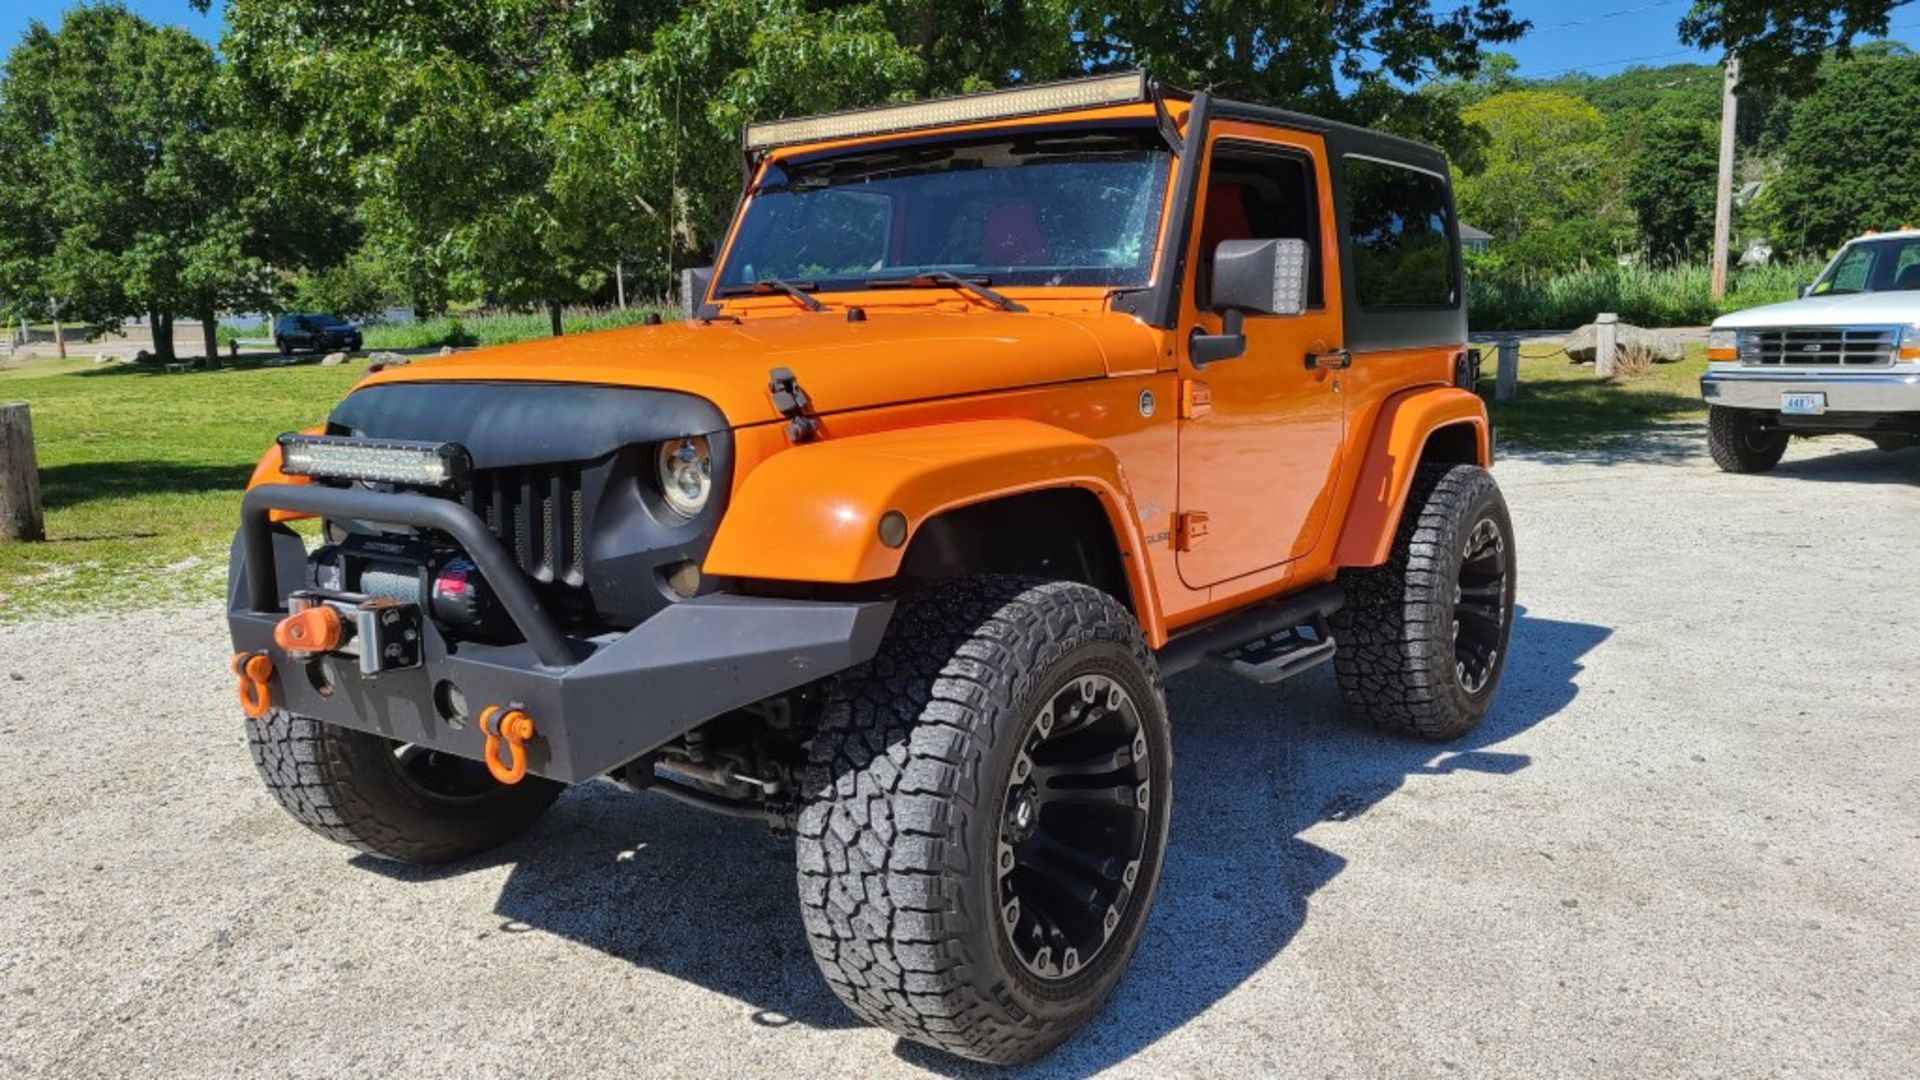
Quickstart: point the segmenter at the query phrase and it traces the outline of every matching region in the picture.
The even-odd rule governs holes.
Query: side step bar
[[[1290,678],[1331,659],[1337,646],[1327,627],[1327,618],[1342,605],[1343,595],[1339,585],[1328,583],[1239,612],[1177,635],[1157,652],[1162,674],[1172,676],[1207,662],[1257,682],[1271,683]]]

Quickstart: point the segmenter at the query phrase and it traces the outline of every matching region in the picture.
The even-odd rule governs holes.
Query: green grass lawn
[[[1573,365],[1559,349],[1542,345],[1523,346],[1516,398],[1507,402],[1492,401],[1496,364],[1490,348],[1483,364],[1482,392],[1486,395],[1499,444],[1546,450],[1582,450],[1602,447],[1660,424],[1704,420],[1706,413],[1699,391],[1699,379],[1706,369],[1704,345],[1688,345],[1686,358],[1679,363],[1656,365],[1644,376],[1603,381],[1596,379],[1591,365]]]
[[[89,361],[36,361],[0,373],[0,401],[26,401],[31,404],[48,538],[44,543],[0,545],[0,618],[89,606],[129,607],[160,597],[215,595],[225,572],[225,546],[236,524],[239,497],[257,460],[277,434],[322,421],[331,406],[364,372],[364,367],[248,368],[160,375],[123,365],[96,367]]]

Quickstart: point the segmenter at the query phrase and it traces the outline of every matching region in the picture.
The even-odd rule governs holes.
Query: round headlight
[[[659,475],[661,491],[668,506],[677,513],[689,518],[698,514],[708,502],[712,487],[711,458],[707,439],[696,436],[672,440],[662,444],[659,459]]]

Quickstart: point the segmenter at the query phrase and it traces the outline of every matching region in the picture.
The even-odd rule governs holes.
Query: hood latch
[[[778,367],[770,370],[769,391],[775,408],[788,419],[787,432],[789,442],[796,445],[812,441],[820,437],[821,421],[810,412],[812,405],[809,395],[801,388],[795,375],[789,368]]]

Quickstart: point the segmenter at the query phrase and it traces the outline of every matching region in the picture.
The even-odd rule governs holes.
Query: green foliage
[[[1889,13],[1912,0],[1697,0],[1679,24],[1682,41],[1707,49],[1719,49],[1742,58],[1742,83],[1755,91],[1783,90],[1802,94],[1819,81],[1822,64],[1830,52],[1844,59],[1852,53],[1852,43],[1859,38],[1884,36],[1889,27]]]
[[[183,29],[154,27],[114,4],[73,8],[56,31],[35,23],[9,55],[0,82],[0,268],[0,296],[9,297],[13,314],[60,314],[70,321],[100,324],[129,315],[152,314],[160,328],[157,350],[171,354],[171,318],[178,313],[202,315],[263,300],[270,283],[253,217],[249,181],[230,161],[239,137],[219,92],[219,69],[211,49]]]
[[[1915,118],[1920,116],[1920,58],[1861,59],[1832,67],[1821,87],[1796,110],[1786,146],[1786,165],[1763,197],[1763,209],[1779,247],[1810,254],[1825,253],[1868,228],[1889,228],[1920,223],[1920,140],[1915,133]]]
[[[1469,324],[1474,331],[1568,328],[1589,323],[1601,312],[1616,312],[1624,322],[1645,327],[1696,326],[1708,324],[1720,314],[1792,299],[1818,275],[1822,264],[1815,262],[1778,262],[1768,266],[1742,269],[1733,274],[1727,299],[1717,306],[1710,298],[1710,270],[1698,264],[1662,269],[1609,265],[1554,274],[1494,276],[1473,260],[1468,273]]]
[[[1643,251],[1658,264],[1681,263],[1707,255],[1711,250],[1715,208],[1714,187],[1719,164],[1715,129],[1700,121],[1683,119],[1663,119],[1649,124],[1627,171],[1625,199],[1633,211]]]
[[[452,346],[458,348],[509,343],[547,335],[551,331],[545,314],[494,312],[431,319],[410,323],[374,324],[364,328],[364,345],[369,350],[407,350]],[[679,312],[651,306],[636,306],[625,309],[571,308],[563,313],[566,330],[575,333],[612,329],[640,324],[649,314],[676,319]]]
[[[1525,90],[1497,94],[1464,109],[1461,117],[1488,133],[1483,169],[1473,175],[1456,173],[1458,206],[1461,218],[1494,235],[1503,255],[1537,272],[1563,269],[1593,260],[1609,260],[1630,242],[1630,225],[1620,194],[1619,170],[1611,154],[1605,120],[1594,107],[1566,94]]]

